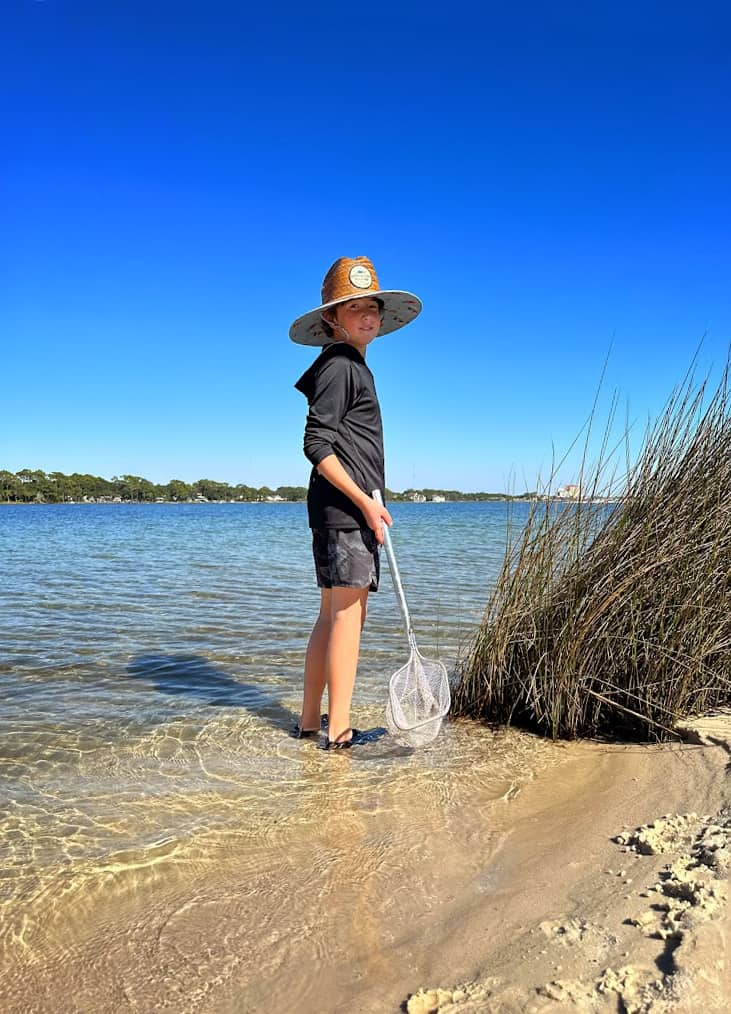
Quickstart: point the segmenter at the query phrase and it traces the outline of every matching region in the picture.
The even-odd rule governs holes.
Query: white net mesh
[[[386,719],[389,732],[401,744],[413,747],[420,747],[431,741],[438,735],[443,719],[449,711],[451,701],[447,669],[441,661],[423,658],[411,639],[411,652],[407,663],[392,675],[389,685],[389,697],[386,710]]]

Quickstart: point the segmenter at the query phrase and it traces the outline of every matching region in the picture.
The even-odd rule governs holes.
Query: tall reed
[[[553,479],[547,484],[547,498],[533,504],[527,524],[508,551],[476,637],[459,668],[452,712],[502,723],[515,722],[555,737],[608,735],[647,739],[667,738],[680,718],[731,702],[731,406],[728,362],[720,383],[711,392],[690,373],[672,395],[658,421],[648,430],[635,464],[623,467],[624,476],[616,480],[618,450],[610,446],[611,419],[606,429],[598,464],[587,466],[585,445],[578,500],[563,503],[551,498]]]

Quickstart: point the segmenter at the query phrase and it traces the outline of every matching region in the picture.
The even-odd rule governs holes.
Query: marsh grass
[[[533,503],[528,522],[512,541],[474,642],[459,667],[452,714],[523,725],[554,737],[614,736],[647,739],[666,739],[679,719],[731,701],[731,408],[728,362],[719,385],[709,392],[707,381],[697,384],[691,372],[672,395],[658,421],[647,432],[634,466],[625,455],[620,479],[618,459],[628,444],[626,431],[617,446],[610,445],[616,402],[612,406],[597,463],[587,465],[588,438],[596,408],[588,425],[577,500],[563,503],[550,498],[555,477],[545,486],[546,498]]]

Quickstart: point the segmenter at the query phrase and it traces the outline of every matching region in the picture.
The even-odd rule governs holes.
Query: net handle
[[[396,559],[393,548],[388,525],[383,521],[382,528],[384,539],[384,545],[393,582],[409,641],[413,642],[414,637],[412,625],[407,603]],[[381,494],[380,490],[373,490],[372,497],[380,506],[385,506]]]

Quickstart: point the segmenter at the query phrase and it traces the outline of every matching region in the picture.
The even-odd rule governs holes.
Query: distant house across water
[[[565,499],[579,499],[581,492],[581,488],[579,484],[566,484],[558,489],[555,494],[558,498]]]

